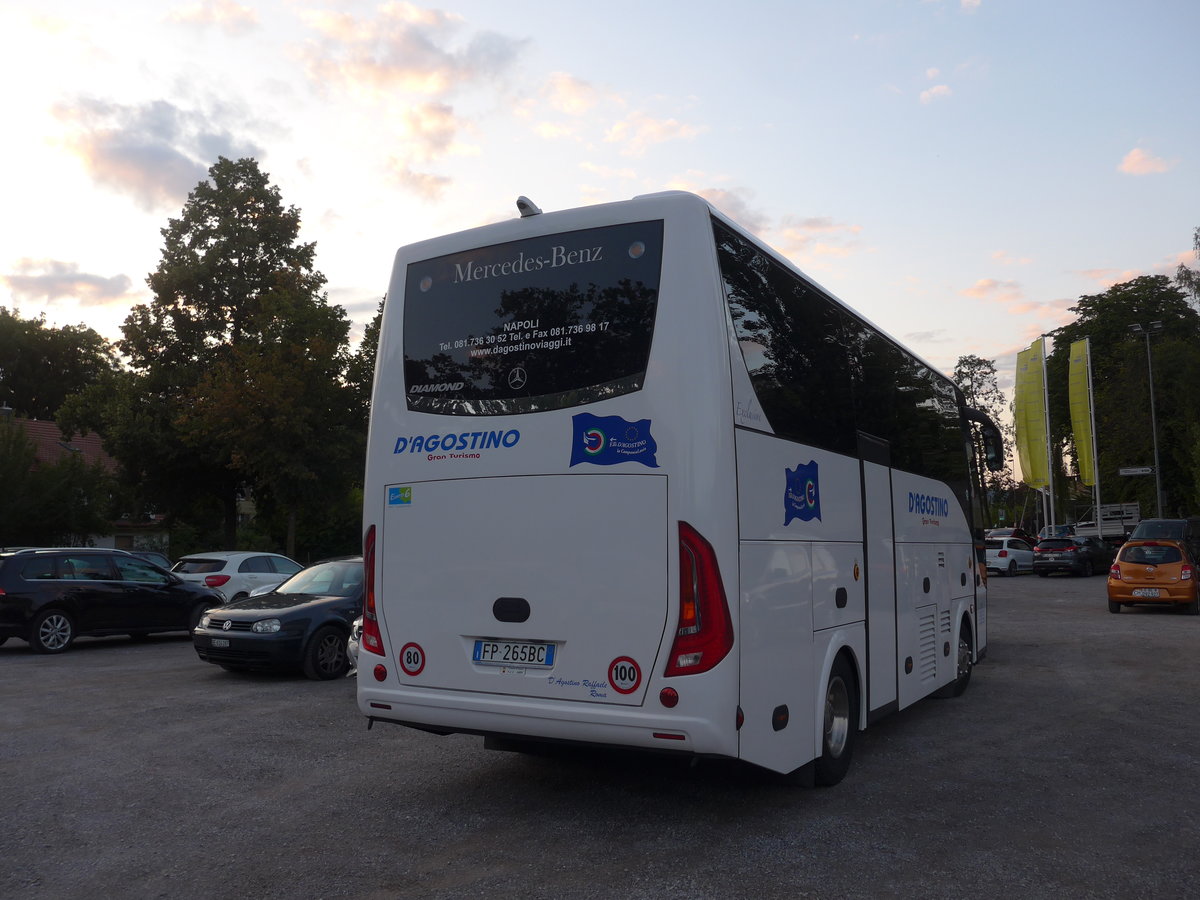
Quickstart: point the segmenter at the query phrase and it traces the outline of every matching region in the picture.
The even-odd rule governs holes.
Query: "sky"
[[[1173,274],[1180,262],[1197,267],[1192,237],[1200,222],[1200,122],[1194,93],[1200,80],[1200,4],[1190,0],[753,0],[733,4],[694,0],[363,2],[356,0],[119,0],[7,0],[0,8],[0,78],[4,127],[0,132],[0,305],[53,327],[84,324],[115,341],[132,306],[152,302],[145,280],[160,262],[164,229],[218,158],[252,157],[302,218],[301,241],[314,242],[329,301],[345,307],[357,340],[386,291],[395,250],[404,244],[516,216],[519,194],[550,212],[675,188],[698,192],[855,309],[947,373],[967,353],[995,361],[1002,389],[1012,386],[1016,352],[1044,333],[1072,320],[1075,301],[1142,274]]]

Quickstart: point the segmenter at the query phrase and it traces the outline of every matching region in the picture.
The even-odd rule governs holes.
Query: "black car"
[[[1094,537],[1066,536],[1060,537],[1042,538],[1034,549],[1033,570],[1037,575],[1044,577],[1053,572],[1060,571],[1086,576],[1109,571],[1116,550],[1109,544]]]
[[[355,619],[363,613],[363,557],[347,557],[324,561],[304,569],[270,591],[207,611],[193,633],[193,643],[199,658],[230,670],[300,669],[311,679],[330,679],[344,676],[349,670],[347,643]]]
[[[190,584],[143,559],[121,550],[80,548],[32,549],[0,553],[0,644],[10,637],[19,637],[40,653],[61,653],[78,637],[123,634],[138,636],[153,633],[192,630],[205,610],[222,602],[221,594],[203,586]]]

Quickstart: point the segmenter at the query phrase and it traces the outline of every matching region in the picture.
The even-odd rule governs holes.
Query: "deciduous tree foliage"
[[[44,318],[25,319],[17,312],[0,307],[0,402],[6,403],[16,417],[43,419],[53,419],[66,398],[114,371],[116,367],[111,345],[94,330],[83,325],[54,328],[46,326]]]
[[[251,491],[258,502],[283,509],[291,527],[299,514],[321,515],[321,506],[331,495],[346,494],[361,477],[364,435],[352,392],[346,384],[349,324],[342,309],[327,303],[324,276],[314,269],[315,244],[299,242],[300,211],[285,205],[254,159],[231,160],[221,157],[190,195],[180,216],[162,230],[164,244],[159,265],[147,280],[155,298],[150,304],[135,306],[123,325],[119,348],[128,360],[129,372],[111,379],[102,395],[89,398],[104,420],[107,447],[149,491],[174,509],[197,514],[208,498],[222,510],[225,547],[236,546],[236,498],[239,491]],[[290,526],[286,551],[295,553]]]
[[[1194,397],[1200,381],[1200,314],[1189,304],[1187,293],[1166,276],[1143,276],[1115,286],[1100,294],[1082,296],[1072,310],[1078,314],[1075,321],[1052,332],[1054,348],[1047,361],[1053,445],[1066,448],[1073,457],[1067,384],[1070,343],[1090,336],[1101,493],[1102,502],[1140,501],[1144,515],[1156,511],[1153,476],[1123,477],[1117,472],[1121,467],[1153,465],[1153,438],[1145,336],[1132,334],[1129,325],[1138,324],[1148,329],[1152,322],[1162,322],[1162,330],[1150,336],[1154,381],[1165,516],[1200,511],[1200,484],[1197,479],[1197,439],[1200,435],[1200,407]]]

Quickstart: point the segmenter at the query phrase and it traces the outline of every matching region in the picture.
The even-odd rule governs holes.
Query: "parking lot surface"
[[[1200,695],[1200,619],[1147,608],[1109,614],[1102,576],[991,579],[989,654],[961,699],[924,701],[863,732],[848,780],[831,789],[801,789],[729,764],[571,752],[546,758],[485,751],[480,738],[435,736],[388,725],[368,731],[355,705],[353,678],[320,684],[297,676],[232,674],[198,661],[188,638],[82,640],[63,656],[38,656],[15,638],[0,648],[0,898],[87,898],[690,897],[1200,897],[1200,729],[1195,698]]]

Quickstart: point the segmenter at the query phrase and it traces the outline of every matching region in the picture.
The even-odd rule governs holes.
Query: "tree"
[[[1146,338],[1131,333],[1130,325],[1162,322],[1162,329],[1149,339],[1153,362],[1162,485],[1167,496],[1163,514],[1195,509],[1200,496],[1194,465],[1193,429],[1200,428],[1200,408],[1190,401],[1188,385],[1200,384],[1200,315],[1189,303],[1184,291],[1165,276],[1142,276],[1107,289],[1103,294],[1082,296],[1072,310],[1078,314],[1075,321],[1052,332],[1055,347],[1047,359],[1052,445],[1073,456],[1067,383],[1070,343],[1090,337],[1099,475],[1103,500],[1140,502],[1144,512],[1156,510],[1153,477],[1121,477],[1118,471],[1123,466],[1152,464],[1153,437],[1149,393]]]
[[[35,448],[22,428],[10,417],[0,418],[0,521],[0,546],[38,546],[77,545],[90,535],[108,533],[108,501],[111,491],[110,479],[99,464],[87,465],[75,454],[69,454],[55,465],[37,466]]]
[[[91,396],[93,411],[72,407],[72,421],[102,416],[108,450],[170,508],[201,516],[210,500],[223,522],[223,546],[236,548],[236,501],[239,492],[252,492],[256,500],[285,508],[289,523],[337,490],[348,491],[361,476],[363,435],[346,380],[348,324],[340,307],[330,307],[323,292],[325,277],[314,269],[315,243],[299,243],[300,211],[285,205],[254,159],[231,160],[221,157],[190,195],[179,218],[168,220],[160,263],[146,280],[155,297],[150,304],[135,306],[123,325],[119,348],[128,360],[129,373],[114,376]]]
[[[53,419],[66,398],[117,369],[112,346],[94,330],[83,325],[58,328],[46,327],[44,317],[27,319],[0,306],[0,400],[6,403],[19,418]]]
[[[1013,502],[1019,487],[1013,475],[1012,463],[1015,440],[1014,430],[1007,412],[1006,398],[998,386],[995,362],[973,355],[959,357],[953,372],[953,380],[963,392],[966,406],[984,411],[1000,429],[1005,445],[1005,468],[995,472],[990,471],[984,462],[985,454],[981,436],[976,429],[972,429],[976,458],[976,469],[983,476],[984,486],[989,496],[989,508],[994,512],[1004,509],[1009,521],[1013,521]]]

